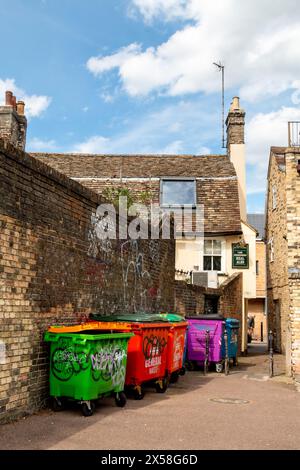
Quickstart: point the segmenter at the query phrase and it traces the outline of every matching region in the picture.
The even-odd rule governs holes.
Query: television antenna
[[[225,67],[221,62],[217,63],[215,62],[214,61],[213,66],[214,64],[221,73],[222,79],[222,148],[226,148],[225,141],[225,96],[224,98],[225,92]]]

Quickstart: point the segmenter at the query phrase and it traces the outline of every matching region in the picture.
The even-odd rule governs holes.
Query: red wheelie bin
[[[168,356],[168,347],[169,335],[172,325],[167,321],[157,315],[136,314],[105,317],[100,316],[96,314],[91,314],[91,320],[112,321],[125,324],[126,330],[131,331],[135,335],[129,340],[127,356],[127,366],[125,384],[127,391],[132,393],[135,399],[139,400],[144,397],[143,384],[148,383],[154,383],[157,393],[163,393],[167,390],[169,382],[169,375],[167,366]]]

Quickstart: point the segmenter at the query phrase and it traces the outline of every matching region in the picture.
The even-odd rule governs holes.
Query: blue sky
[[[222,60],[226,67],[226,111],[233,96],[239,95],[247,114],[247,153],[248,211],[263,212],[269,145],[285,145],[287,141],[287,121],[300,119],[300,65],[298,47],[300,36],[300,6],[298,0],[254,0],[248,3],[235,0],[87,0],[0,0],[2,16],[2,36],[8,39],[1,49],[0,94],[11,87],[19,98],[25,98],[29,120],[27,150],[32,151],[77,151],[97,153],[221,153],[220,102],[220,76],[211,63]]]

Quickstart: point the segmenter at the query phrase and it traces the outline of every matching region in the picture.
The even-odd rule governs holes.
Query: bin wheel
[[[124,392],[118,392],[120,393],[116,393],[115,398],[115,402],[118,407],[123,408],[126,404],[127,401],[126,396]]]
[[[233,357],[233,366],[236,367],[238,366],[238,361],[237,357]]]
[[[195,365],[194,362],[190,361],[188,361],[187,360],[186,365],[187,370],[192,371],[196,370],[195,369]]]
[[[142,400],[144,397],[144,392],[142,388],[140,387],[138,387],[133,389],[133,396],[135,400]]]
[[[155,386],[157,394],[158,393],[165,393],[167,389],[169,384],[167,379],[165,378],[161,380],[157,382],[156,382]]]
[[[183,376],[186,374],[186,368],[183,366],[180,371],[179,373],[182,377]]]
[[[179,378],[179,372],[173,372],[171,375],[170,379],[170,383],[172,383],[173,384],[178,382]]]
[[[64,410],[65,407],[63,402],[62,399],[54,397],[53,396],[51,406],[53,411],[55,412],[59,412]]]
[[[216,363],[216,372],[218,373],[222,373],[223,369],[223,364],[221,363]]]
[[[87,402],[85,402],[81,404],[81,408],[83,416],[88,417],[92,416],[94,412],[95,408],[95,404],[92,402],[91,401],[89,405]]]

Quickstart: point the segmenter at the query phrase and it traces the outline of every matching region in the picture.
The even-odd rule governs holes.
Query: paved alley
[[[126,408],[117,409],[112,399],[105,399],[92,417],[86,419],[82,416],[79,408],[73,407],[59,414],[46,409],[38,414],[1,427],[0,442],[0,449],[106,449],[110,450],[145,449],[159,450],[168,449],[300,449],[300,395],[281,373],[282,360],[281,356],[275,356],[275,379],[268,380],[268,357],[262,354],[263,347],[250,346],[251,356],[240,359],[239,367],[231,370],[231,375],[227,377],[211,372],[206,378],[201,371],[189,372],[174,385],[163,395],[156,394],[150,387],[143,401],[128,400]]]

